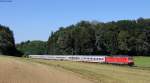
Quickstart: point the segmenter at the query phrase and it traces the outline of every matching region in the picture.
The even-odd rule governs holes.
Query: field
[[[135,65],[139,67],[144,69],[145,68],[146,69],[150,69],[150,57],[144,57],[138,56],[140,57],[134,57]]]
[[[121,66],[112,65],[100,64],[85,63],[79,62],[62,61],[58,61],[34,59],[17,58],[9,57],[1,57],[0,60],[0,70],[0,80],[3,80],[4,82],[0,82],[1,83],[149,83],[150,79],[150,68],[149,70],[150,64],[150,57],[135,57],[135,67]],[[19,82],[9,82],[13,80],[14,81],[15,80]],[[10,80],[6,82],[4,81],[10,79]],[[9,70],[9,72],[5,72],[8,70]],[[14,71],[13,69],[14,67]]]
[[[79,77],[75,75],[71,72],[65,70],[59,69],[54,68],[56,67],[52,67],[36,63],[25,60],[20,58],[8,57],[0,56],[0,83],[93,83],[85,79]]]

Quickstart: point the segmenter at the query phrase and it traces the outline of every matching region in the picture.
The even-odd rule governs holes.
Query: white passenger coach
[[[66,55],[68,56],[62,55],[29,55],[30,58],[37,59],[41,59],[54,60],[64,60],[73,61],[77,61],[90,62],[95,62],[104,63],[105,61],[105,56],[92,56],[78,55]]]

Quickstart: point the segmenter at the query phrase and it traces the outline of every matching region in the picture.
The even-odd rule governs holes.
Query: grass
[[[139,67],[150,68],[150,57],[146,57],[138,56],[139,57],[134,57],[135,65]]]
[[[36,62],[42,64],[49,65],[47,66],[52,66],[56,68],[60,68],[71,71],[80,75],[81,75],[81,77],[91,80],[96,83],[149,83],[150,79],[150,70],[143,70],[138,68],[134,68],[125,66],[121,67],[123,66],[118,66],[102,64],[96,64],[86,63],[78,62],[62,61],[57,61],[41,60],[34,59],[30,61]],[[135,58],[138,59],[138,57]],[[136,64],[139,65],[141,64]]]
[[[149,83],[150,79],[150,57],[134,57],[136,67],[121,66],[117,66],[104,64],[99,64],[85,63],[79,62],[63,61],[59,61],[45,60],[24,58],[15,58],[18,60],[26,61],[31,63],[31,65],[34,61],[34,63],[38,63],[52,67],[55,67],[57,69],[62,69],[67,70],[73,72],[79,76],[81,76],[83,78],[88,79],[94,82],[95,83]]]

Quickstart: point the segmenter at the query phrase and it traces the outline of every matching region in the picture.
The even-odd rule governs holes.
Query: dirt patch
[[[56,69],[53,67],[46,66],[41,64],[33,63],[23,62],[19,60],[8,58],[1,58],[0,61],[0,83],[93,83],[85,79],[83,79],[77,76],[70,72],[66,72],[62,70]]]

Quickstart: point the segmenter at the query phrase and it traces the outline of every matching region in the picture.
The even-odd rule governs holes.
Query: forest
[[[121,20],[108,22],[88,21],[81,21],[76,24],[73,24],[69,26],[65,27],[61,27],[56,31],[51,33],[47,41],[35,40],[37,41],[25,41],[18,44],[15,44],[15,40],[13,36],[13,32],[8,27],[0,25],[0,54],[9,55],[23,55],[38,54],[42,55],[46,54],[53,55],[120,55],[141,56],[150,56],[150,19],[140,18],[136,19],[138,20]]]
[[[82,21],[74,25],[71,25],[67,27],[60,27],[60,29],[59,30],[55,32],[51,32],[51,34],[48,40],[48,53],[52,55],[54,54],[63,55],[108,55],[122,55],[139,56],[137,55],[144,56],[149,56],[150,54],[150,19],[138,18],[140,19],[134,20],[123,20],[108,22],[107,23],[94,21],[91,22],[87,21]]]

